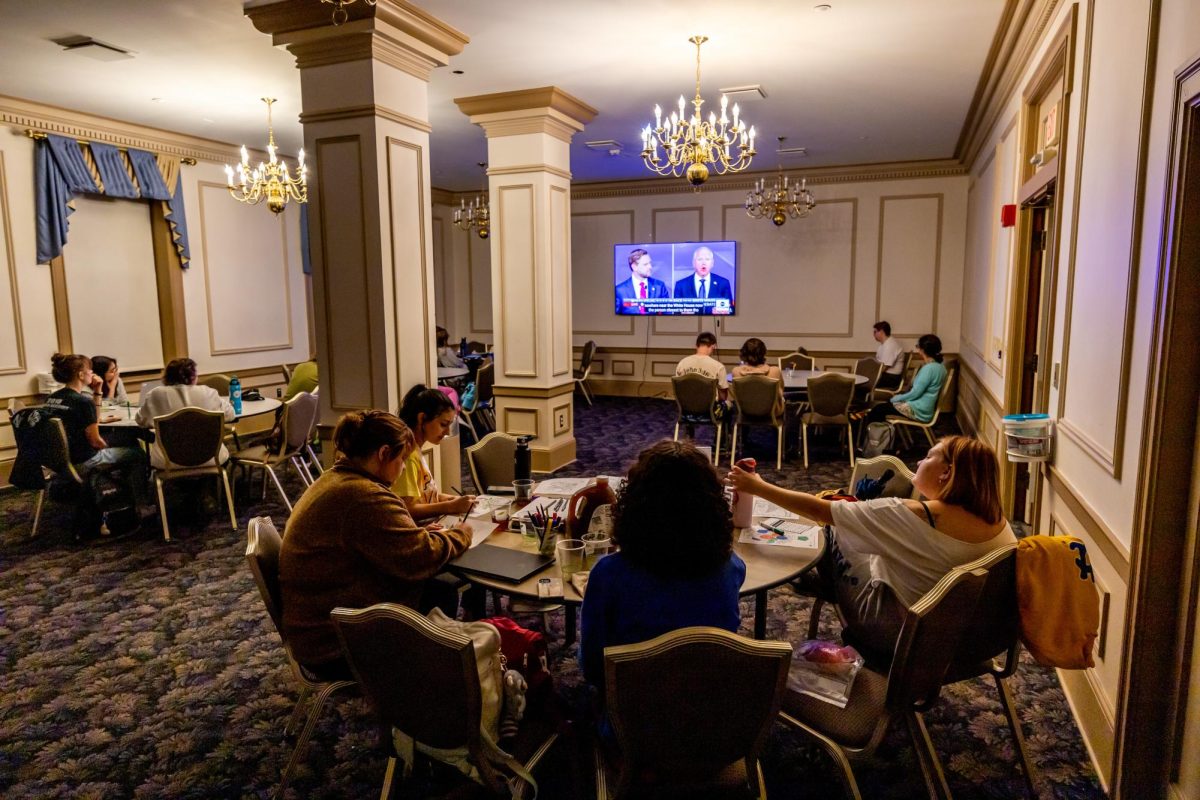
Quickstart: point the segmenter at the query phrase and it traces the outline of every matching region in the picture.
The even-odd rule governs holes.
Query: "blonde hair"
[[[997,458],[992,448],[980,440],[964,436],[945,436],[939,442],[942,446],[942,455],[950,473],[935,498],[949,504],[961,507],[989,524],[994,524],[1000,521],[1003,515],[999,494]]]

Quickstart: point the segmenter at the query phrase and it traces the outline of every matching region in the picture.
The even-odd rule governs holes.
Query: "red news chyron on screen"
[[[704,242],[644,243],[619,244],[614,246],[614,308],[616,314],[651,315],[730,315],[735,313],[737,290],[737,244],[734,240]]]

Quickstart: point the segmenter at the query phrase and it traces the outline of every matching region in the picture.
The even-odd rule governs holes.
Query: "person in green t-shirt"
[[[292,375],[284,394],[284,401],[290,400],[302,391],[312,393],[318,386],[318,367],[315,357],[297,365],[292,371]]]

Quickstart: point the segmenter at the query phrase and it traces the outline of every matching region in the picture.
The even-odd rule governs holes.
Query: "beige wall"
[[[155,151],[155,141],[169,152],[192,152],[201,156],[198,165],[181,167],[192,261],[181,277],[189,353],[204,373],[250,371],[249,386],[275,382],[254,371],[306,359],[310,351],[306,277],[301,272],[298,210],[293,203],[278,217],[262,206],[249,207],[234,201],[226,192],[222,156],[232,163],[238,158],[234,147],[106,120],[102,128],[106,133],[129,137]],[[74,349],[89,355],[100,353],[117,357],[123,370],[158,369],[163,365],[147,202],[81,198],[72,217],[63,259]],[[23,122],[6,124],[0,139],[0,406],[12,398],[29,398],[36,393],[35,373],[49,371],[49,358],[58,348],[50,267],[36,263],[33,180],[33,140],[23,135],[25,120],[43,117],[80,138],[104,138],[89,131],[99,118],[0,97],[0,117],[19,116]],[[0,425],[0,475],[6,475],[15,450],[6,417]]]
[[[701,192],[591,191],[587,185],[576,185],[572,201],[572,270],[574,346],[593,338],[600,347],[592,377],[600,390],[627,391],[645,382],[643,393],[665,389],[681,352],[692,348],[697,332],[712,329],[721,341],[723,361],[736,365],[738,348],[747,337],[760,336],[772,351],[788,352],[802,345],[842,365],[855,354],[875,351],[872,322],[885,317],[909,347],[923,332],[937,332],[949,353],[959,346],[967,178],[961,176],[814,183],[810,185],[819,203],[812,215],[777,228],[765,220],[750,220],[743,209],[746,188],[707,187]],[[737,315],[726,319],[620,317],[613,313],[613,245],[641,241],[687,241],[736,239],[739,264]],[[434,210],[435,225],[442,219],[441,260],[438,256],[439,320],[456,340],[462,336],[491,341],[489,257],[487,243],[452,226],[452,207],[439,205]]]

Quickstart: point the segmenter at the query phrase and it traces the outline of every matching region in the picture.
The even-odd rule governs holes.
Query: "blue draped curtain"
[[[130,148],[126,151],[137,185],[130,178],[118,148],[100,143],[92,143],[88,145],[102,184],[97,186],[78,142],[72,138],[49,134],[35,143],[35,190],[37,255],[39,263],[47,263],[61,254],[67,240],[69,215],[74,211],[72,200],[74,194],[85,193],[125,199],[145,199],[161,201],[182,266],[186,269],[190,260],[185,212],[178,170],[173,170],[172,187],[168,187],[153,153]]]

